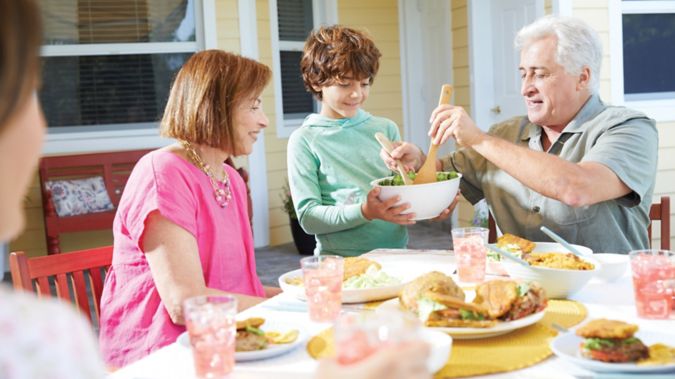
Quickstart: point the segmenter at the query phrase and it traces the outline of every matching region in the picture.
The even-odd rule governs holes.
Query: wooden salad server
[[[436,156],[438,145],[433,143],[433,138],[426,158],[426,159],[423,165],[418,171],[413,184],[423,184],[436,182]],[[453,92],[453,87],[448,84],[443,84],[439,100],[439,105],[446,104],[450,104],[451,97]]]

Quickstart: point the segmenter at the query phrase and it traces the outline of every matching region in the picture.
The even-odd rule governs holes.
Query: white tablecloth
[[[631,278],[629,269],[622,278],[614,282],[604,282],[593,279],[576,295],[570,298],[581,302],[587,307],[590,318],[604,317],[618,319],[639,324],[641,330],[660,331],[675,331],[675,320],[649,320],[637,318],[634,302]],[[130,365],[110,375],[110,379],[189,379],[194,377],[192,357],[189,349],[177,343],[173,343]],[[252,362],[237,362],[231,378],[236,379],[261,378],[311,378],[317,362],[309,356],[303,345],[281,356]],[[315,335],[330,325],[311,322],[305,312],[300,311],[305,304],[287,294],[283,293],[241,313],[241,318],[258,316],[305,330],[309,336]],[[377,250],[368,255],[396,266],[404,265],[409,276],[435,270],[449,274],[455,272],[454,257],[447,251],[397,250]],[[475,378],[541,378],[562,379],[582,377],[594,377],[592,373],[553,356],[540,363],[525,369],[501,374],[481,376]]]

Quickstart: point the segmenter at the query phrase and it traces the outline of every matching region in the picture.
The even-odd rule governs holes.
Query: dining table
[[[311,321],[306,310],[306,303],[290,292],[283,292],[239,313],[236,318],[262,317],[268,320],[274,320],[275,324],[299,329],[304,339],[297,347],[281,355],[263,359],[236,363],[230,377],[234,379],[291,378],[313,378],[318,362],[307,352],[307,340],[328,328],[330,324]],[[661,331],[675,335],[675,317],[663,320],[646,319],[637,317],[629,266],[623,276],[613,281],[606,281],[593,277],[581,290],[568,298],[580,303],[587,309],[586,319],[604,318],[621,320],[639,325],[640,330]],[[110,374],[108,379],[195,379],[191,349],[178,342],[174,342],[129,365]],[[430,271],[439,271],[450,275],[457,280],[455,258],[451,250],[376,249],[363,256],[394,265],[404,266],[407,275],[421,275]],[[579,378],[619,378],[625,376],[602,376],[551,354],[548,358],[530,366],[512,371],[471,377],[478,378],[541,378],[556,379]],[[345,304],[342,309],[369,312],[360,304]],[[675,371],[671,371],[658,377],[675,377]],[[671,346],[675,345],[674,341],[669,341]]]

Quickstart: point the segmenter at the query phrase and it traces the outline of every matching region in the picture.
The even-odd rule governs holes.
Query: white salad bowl
[[[398,195],[401,198],[398,204],[409,203],[411,207],[403,213],[415,213],[415,220],[421,220],[430,219],[439,216],[443,210],[447,208],[453,201],[459,188],[461,173],[458,177],[448,180],[424,184],[388,186],[378,184],[384,180],[393,178],[388,177],[377,179],[371,182],[371,186],[380,188],[379,200],[384,201]]]

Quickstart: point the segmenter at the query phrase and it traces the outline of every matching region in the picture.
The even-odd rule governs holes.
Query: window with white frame
[[[39,94],[50,134],[58,134],[147,129],[155,129],[162,114],[174,75],[193,53],[203,48],[203,35],[200,16],[201,10],[198,0],[49,0],[41,3],[44,26],[44,33],[42,85]]]
[[[614,1],[611,11],[615,20],[612,24],[610,32],[622,37],[611,46],[612,66],[612,92],[613,102],[639,109],[658,121],[670,121],[675,120],[675,79],[672,63],[675,58],[675,1]]]
[[[312,95],[305,89],[300,70],[300,62],[305,39],[316,25],[331,23],[327,20],[336,20],[336,5],[335,0],[330,1],[312,0],[269,0],[273,56],[273,68],[275,72],[275,93],[282,95],[276,97],[275,111],[276,115],[277,135],[283,138],[288,137],[293,130],[302,124],[305,117],[309,114],[317,111],[318,105]]]

